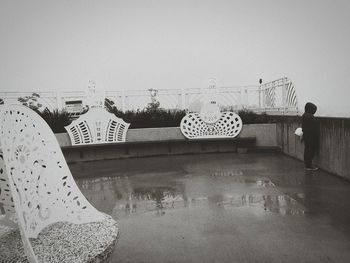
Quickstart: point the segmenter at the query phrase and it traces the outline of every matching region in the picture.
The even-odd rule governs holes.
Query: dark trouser
[[[312,167],[312,159],[314,158],[317,148],[317,144],[311,139],[306,139],[305,137],[304,142],[305,146],[304,151],[304,157],[305,167],[309,167],[308,168]]]

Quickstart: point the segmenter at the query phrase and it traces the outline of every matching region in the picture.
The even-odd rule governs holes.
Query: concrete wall
[[[136,129],[129,129],[126,138],[126,142],[143,142],[152,141],[187,140],[183,135],[179,127],[170,127],[168,128],[158,128]],[[238,137],[241,138],[245,138],[256,137],[256,147],[278,147],[276,136],[276,124],[247,124],[243,125],[243,129]],[[59,133],[55,134],[58,141],[61,147],[66,147],[71,145],[70,139],[67,133]]]
[[[256,138],[256,147],[274,147],[278,146],[277,141],[277,137],[276,124],[272,123],[273,124],[247,124],[243,125],[243,128],[239,136],[238,135],[239,138],[254,137]]]
[[[340,118],[325,118],[323,117],[318,119],[320,123],[320,148],[314,161],[319,167],[327,171],[350,180],[350,119]],[[274,120],[277,121],[277,142],[283,153],[294,157],[303,160],[304,144],[300,141],[299,137],[294,135],[295,128],[301,127],[301,117],[282,116],[284,117],[278,117]]]
[[[178,127],[166,128],[132,129],[128,131],[125,143],[102,144],[97,145],[77,146],[71,146],[70,140],[68,134],[64,133],[60,134],[55,134],[57,138],[65,156],[67,162],[72,162],[87,161],[109,159],[137,157],[160,155],[197,153],[228,152],[245,152],[250,149],[270,149],[274,150],[278,149],[276,137],[276,124],[259,124],[255,125],[251,124],[249,125],[244,125],[241,133],[238,138],[230,139],[221,139],[189,140],[184,137]]]

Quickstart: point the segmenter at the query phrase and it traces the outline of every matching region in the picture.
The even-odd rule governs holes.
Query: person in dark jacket
[[[305,146],[304,150],[304,154],[305,170],[318,170],[318,168],[312,165],[312,161],[318,149],[319,145],[319,125],[317,121],[314,116],[314,115],[317,110],[317,106],[309,101],[305,106],[305,112],[302,116],[302,127],[304,144]]]

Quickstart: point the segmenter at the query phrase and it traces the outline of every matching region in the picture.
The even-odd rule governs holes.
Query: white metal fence
[[[207,88],[175,89],[143,90],[109,91],[104,91],[105,97],[113,101],[118,109],[122,111],[144,109],[153,99],[159,102],[161,108],[170,109],[176,109],[195,110],[206,98],[215,99],[220,107],[224,109],[229,108],[233,110],[248,109],[255,111],[263,111],[294,112],[298,111],[298,105],[296,92],[293,83],[287,78],[282,78],[277,80],[260,85],[248,86],[239,86],[219,87],[211,86]],[[66,102],[77,100],[81,100],[84,105],[88,104],[87,102],[88,96],[87,91],[66,91],[62,92],[54,91],[34,91],[40,96],[37,101],[49,110],[66,108]],[[0,92],[0,97],[5,104],[19,103],[18,100],[19,97],[31,96],[32,92]]]

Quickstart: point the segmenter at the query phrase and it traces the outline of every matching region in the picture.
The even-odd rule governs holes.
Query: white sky
[[[0,91],[85,90],[89,79],[96,80],[98,86],[108,90],[162,88],[180,88],[201,87],[208,78],[215,77],[219,86],[257,84],[259,77],[266,82],[286,76],[293,80],[297,90],[300,107],[309,100],[318,104],[320,114],[350,114],[350,29],[350,1],[346,0],[273,0],[210,0],[143,0],[139,1],[93,0],[41,0],[20,1],[14,0],[0,0]]]

